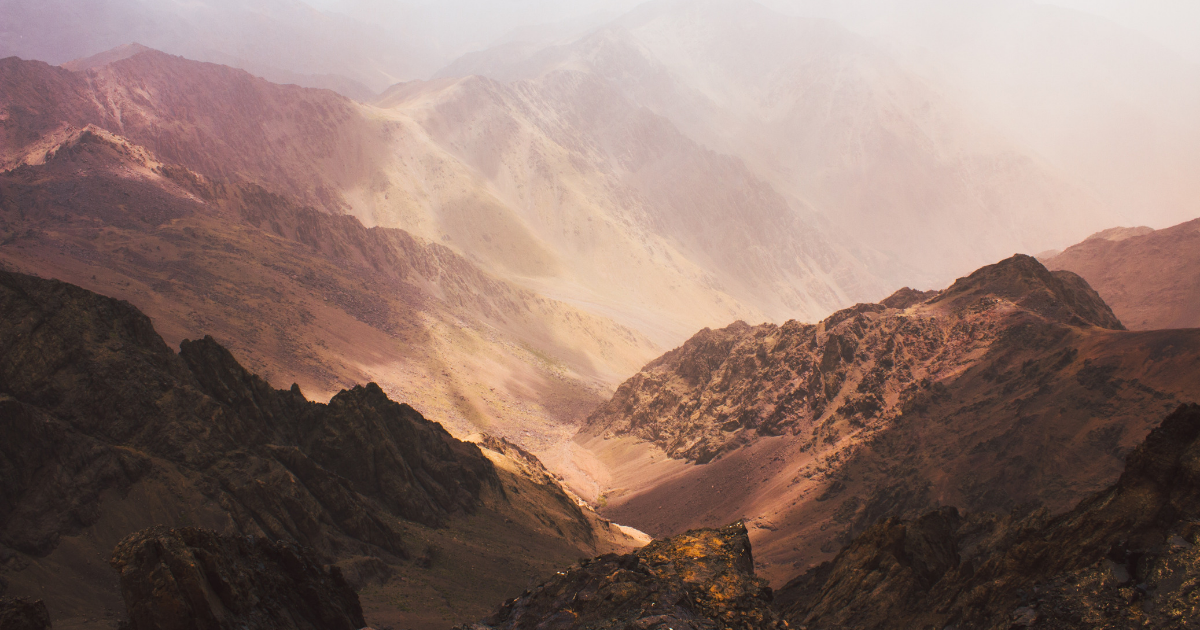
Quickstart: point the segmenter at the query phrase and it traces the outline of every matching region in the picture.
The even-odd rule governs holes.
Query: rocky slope
[[[1172,328],[1200,328],[1200,281],[1196,271],[1200,261],[1197,245],[1200,241],[1200,220],[1194,220],[1158,231],[1147,228],[1116,228],[1099,233],[1044,261],[1048,268],[1072,271],[1086,279],[1129,327],[1136,330],[1154,330]]]
[[[507,579],[523,581],[522,564],[535,568],[581,548],[605,547],[622,538],[588,517],[552,481],[513,474],[498,454],[487,455],[473,444],[459,441],[406,405],[393,402],[374,384],[343,391],[325,404],[307,401],[298,386],[279,391],[246,370],[212,338],[183,342],[177,355],[156,334],[149,319],[129,304],[55,281],[0,271],[0,406],[7,421],[1,428],[0,543],[4,558],[3,577],[13,594],[39,594],[59,618],[112,608],[117,585],[91,565],[91,556],[104,553],[128,533],[154,524],[196,524],[226,533],[288,541],[312,548],[323,563],[345,562],[359,574],[367,566],[395,565],[401,573],[465,561],[456,555],[490,543],[486,537],[465,540],[454,556],[431,557],[431,543],[446,529],[455,537],[469,538],[463,527],[485,527],[514,540],[550,537],[540,550],[495,549],[472,557],[472,564],[525,555]],[[482,604],[468,596],[453,603],[460,612]],[[490,587],[504,591],[504,579]]]
[[[704,629],[725,628],[751,630],[786,627],[769,605],[773,593],[764,580],[754,577],[753,558],[746,528],[741,522],[718,529],[693,530],[669,539],[655,541],[635,553],[623,555],[610,554],[578,562],[545,582],[504,603],[496,613],[479,623],[461,626],[461,630],[510,629],[545,627],[580,629],[663,628]]]
[[[1200,534],[1194,522],[1199,516],[1197,455],[1200,451],[1200,406],[1187,404],[1168,416],[1129,456],[1124,472],[1113,486],[1085,500],[1069,512],[1048,520],[1044,511],[1027,516],[976,514],[963,515],[949,507],[912,521],[890,518],[865,531],[834,559],[793,580],[778,592],[777,603],[791,624],[812,628],[912,628],[917,627],[1008,628],[1192,628],[1200,609],[1194,589],[1200,577]]]
[[[215,532],[193,528],[171,529],[158,526],[131,535],[116,546],[110,563],[119,574],[131,630],[213,630],[231,628],[297,630],[357,630],[366,626],[358,598],[337,567],[321,566],[319,559],[302,547],[258,537],[219,536]]]
[[[1031,257],[1018,256],[982,269],[933,296],[905,290],[881,304],[864,304],[837,313],[819,324],[745,325],[706,331],[647,366],[592,415],[578,440],[608,468],[600,472],[606,515],[659,536],[733,517],[747,517],[764,574],[775,580],[828,555],[885,515],[918,515],[938,505],[1004,511],[1033,502],[1062,511],[1118,476],[1124,454],[1149,431],[1152,419],[1182,402],[1200,399],[1195,360],[1200,344],[1196,331],[1127,332],[1088,284],[1070,272],[1050,272]]]
[[[0,626],[6,629],[19,630],[45,630],[51,627],[49,615],[44,603],[40,600],[31,600],[27,598],[21,598],[9,599],[0,599]]]

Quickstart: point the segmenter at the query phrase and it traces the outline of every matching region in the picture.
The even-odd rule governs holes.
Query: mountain
[[[565,442],[607,388],[657,352],[657,347],[634,329],[504,281],[449,248],[392,228],[365,228],[356,218],[327,213],[318,200],[335,189],[318,183],[336,172],[306,148],[301,130],[321,117],[308,110],[332,111],[329,129],[306,137],[336,143],[369,123],[353,117],[357,106],[331,93],[272,85],[237,71],[145,52],[118,63],[150,75],[121,80],[169,91],[165,75],[196,81],[195,91],[177,86],[180,93],[212,96],[187,111],[205,111],[205,124],[178,119],[165,130],[154,110],[140,117],[132,106],[124,109],[119,123],[92,104],[86,92],[102,80],[92,70],[90,86],[75,74],[38,63],[9,60],[6,145],[12,168],[0,175],[0,260],[10,269],[56,277],[130,300],[150,314],[170,343],[209,333],[239,354],[253,370],[272,380],[300,383],[304,390],[322,400],[355,383],[375,381],[390,394],[413,400],[463,438],[481,430],[508,438],[542,454]],[[261,91],[234,121],[226,121],[215,93],[237,87]],[[87,120],[96,120],[153,144],[189,166],[185,166]],[[269,113],[273,102],[291,102],[297,117],[289,124]],[[298,155],[295,161],[272,158],[269,148],[248,140],[274,134],[279,155]],[[288,183],[306,178],[309,186],[293,188]]]
[[[351,214],[370,227],[393,227],[444,245],[508,281],[635,329],[659,344],[677,343],[694,329],[741,318],[781,318],[797,312],[817,317],[855,300],[885,292],[852,251],[789,210],[782,197],[729,156],[713,153],[682,136],[669,121],[639,109],[600,83],[563,75],[517,89],[477,79],[399,85],[369,107],[328,92],[271,84],[236,70],[147,51],[78,73],[29,62],[6,60],[6,167],[33,161],[64,140],[58,130],[65,124],[76,130],[91,124],[143,146],[163,162],[182,166],[219,182],[248,182],[333,214]],[[702,221],[687,221],[688,213],[700,213]]]
[[[1073,271],[1087,280],[1130,328],[1141,330],[1176,328],[1200,328],[1200,276],[1195,272],[1200,263],[1197,247],[1200,237],[1200,220],[1193,220],[1169,228],[1154,230],[1147,228],[1113,228],[1096,234],[1044,261],[1048,268]]]
[[[774,581],[827,557],[880,518],[891,515],[915,516],[942,504],[973,511],[1005,511],[1031,503],[1062,511],[1118,476],[1123,455],[1147,433],[1154,418],[1198,397],[1195,360],[1200,338],[1193,330],[1128,332],[1085,281],[1068,271],[1050,272],[1030,256],[1017,256],[981,269],[933,295],[906,290],[879,304],[862,304],[839,312],[815,325],[792,322],[701,331],[688,342],[647,365],[589,417],[576,441],[593,456],[590,480],[575,487],[607,516],[658,536],[741,517],[747,518],[762,573]]]
[[[568,43],[534,48],[506,45],[464,57],[438,73],[445,77],[479,74],[514,84],[564,72],[602,80],[631,102],[671,121],[687,137],[712,150],[741,158],[750,172],[780,192],[793,212],[841,237],[863,263],[889,286],[905,284],[935,285],[1015,251],[1036,252],[1084,237],[1088,225],[1097,228],[1116,215],[1093,192],[993,124],[962,99],[910,70],[870,39],[827,20],[785,16],[749,1],[707,0],[703,2],[660,1],[645,4],[600,29]]]
[[[1123,473],[1114,485],[1083,500],[1071,511],[1050,519],[1043,513],[1028,515],[961,514],[949,507],[907,522],[891,517],[860,535],[833,560],[796,578],[778,591],[777,604],[787,620],[798,627],[863,628],[966,627],[996,629],[1018,627],[1079,628],[1187,628],[1199,611],[1190,587],[1200,575],[1195,520],[1198,516],[1196,454],[1200,444],[1200,407],[1187,404],[1165,418],[1129,456]]]
[[[6,561],[2,576],[6,594],[44,598],[54,619],[102,619],[104,609],[118,610],[116,580],[92,557],[104,557],[126,535],[152,525],[198,525],[224,533],[304,545],[325,564],[338,563],[361,580],[385,583],[363,596],[366,614],[421,625],[483,613],[481,607],[519,588],[529,578],[586,550],[631,547],[628,536],[577,506],[551,477],[522,472],[530,467],[497,451],[458,440],[408,406],[393,402],[373,383],[340,392],[326,404],[307,401],[298,385],[281,391],[241,367],[229,352],[210,338],[182,343],[176,355],[155,332],[149,319],[130,304],[60,282],[0,271],[0,353],[0,407],[4,407],[0,459],[4,480],[0,497],[0,545]],[[506,578],[466,579],[471,567],[505,568]],[[409,598],[414,607],[383,605],[397,597]]]

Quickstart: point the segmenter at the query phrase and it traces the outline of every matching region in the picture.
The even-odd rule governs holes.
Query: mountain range
[[[1196,539],[1189,490],[1200,350],[1195,214],[1200,68],[1110,23],[1026,1],[976,7],[932,0],[894,11],[882,0],[779,2],[654,0],[620,14],[601,13],[502,33],[511,18],[481,10],[435,46],[437,7],[409,3],[262,1],[1,3],[0,65],[0,597],[0,620],[72,628],[205,624],[209,627],[609,628],[956,627],[1166,627],[1188,616]]]

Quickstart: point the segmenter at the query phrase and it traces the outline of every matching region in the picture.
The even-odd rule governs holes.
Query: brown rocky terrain
[[[1137,330],[1154,330],[1174,328],[1200,328],[1200,245],[1200,218],[1171,227],[1158,230],[1147,228],[1115,228],[1101,232],[1045,260],[1047,268],[1072,271],[1087,280],[1129,328]]]
[[[736,325],[720,330],[707,330],[648,365],[593,414],[578,441],[598,457],[594,499],[608,516],[658,536],[741,517],[747,518],[763,574],[777,581],[830,555],[855,535],[889,514],[913,517],[942,504],[970,510],[1005,511],[1035,502],[1059,512],[1118,477],[1125,453],[1150,431],[1152,420],[1183,402],[1200,399],[1195,358],[1200,342],[1195,331],[1128,332],[1085,281],[1070,272],[1050,272],[1030,256],[1017,256],[978,271],[933,296],[905,290],[881,304],[864,304],[839,312],[818,324]]]
[[[340,392],[327,404],[307,401],[298,386],[279,391],[246,370],[212,338],[183,342],[177,355],[156,334],[149,319],[131,305],[56,281],[0,271],[0,402],[6,422],[0,427],[0,525],[1,583],[9,594],[44,598],[55,620],[67,620],[68,627],[105,620],[104,610],[116,611],[117,583],[99,561],[127,534],[154,525],[200,525],[223,533],[287,541],[311,548],[322,563],[342,563],[356,584],[385,583],[363,597],[369,614],[378,612],[378,599],[389,597],[388,578],[394,574],[407,598],[431,591],[456,593],[442,604],[391,607],[387,613],[417,625],[435,624],[446,616],[461,619],[552,565],[584,550],[631,544],[623,535],[581,510],[551,478],[525,476],[500,453],[457,440],[408,406],[390,401],[375,383]],[[463,580],[467,566],[506,565],[505,574]]]
[[[1065,514],[1049,519],[1044,511],[1026,515],[962,514],[948,507],[908,522],[893,517],[872,526],[833,559],[795,579],[777,592],[777,604],[793,626],[812,628],[1049,628],[1194,628],[1200,609],[1195,587],[1200,577],[1199,492],[1200,406],[1187,404],[1168,416],[1129,456],[1123,473],[1114,485],[1090,497]]]
[[[366,626],[358,598],[337,567],[322,566],[308,550],[290,543],[272,541],[261,537],[221,536],[214,532],[195,528],[170,529],[159,526],[135,533],[117,544],[110,564],[118,572],[131,630],[220,630],[238,628],[249,630],[357,630]]]
[[[51,627],[49,614],[44,603],[40,600],[32,600],[28,598],[17,598],[13,599],[3,598],[0,602],[0,627],[15,630],[45,630]]]
[[[746,527],[741,522],[717,529],[693,530],[665,540],[658,540],[629,555],[608,554],[574,564],[547,581],[504,603],[496,613],[479,623],[458,626],[462,630],[554,628],[573,629],[651,629],[674,628],[693,630],[724,628],[747,630],[786,628],[769,605],[773,595],[765,580],[755,577],[752,552]]]

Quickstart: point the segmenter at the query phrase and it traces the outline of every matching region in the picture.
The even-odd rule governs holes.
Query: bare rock
[[[159,526],[131,535],[116,546],[111,563],[118,572],[132,630],[354,630],[366,626],[358,598],[337,567],[321,567],[310,552],[293,544],[269,541],[260,537],[220,536],[214,532],[193,528],[169,529]]]
[[[0,629],[7,630],[45,630],[51,628],[51,624],[47,608],[42,600],[34,600],[22,597],[11,599],[0,599]]]
[[[459,626],[460,630],[514,630],[538,627],[562,630],[666,630],[708,630],[723,629],[752,630],[785,627],[769,605],[773,595],[765,580],[754,577],[752,553],[746,527],[740,522],[723,528],[693,530],[669,539],[654,542],[635,553],[623,555],[609,554],[578,563],[541,585],[504,604],[494,615],[480,623]]]

